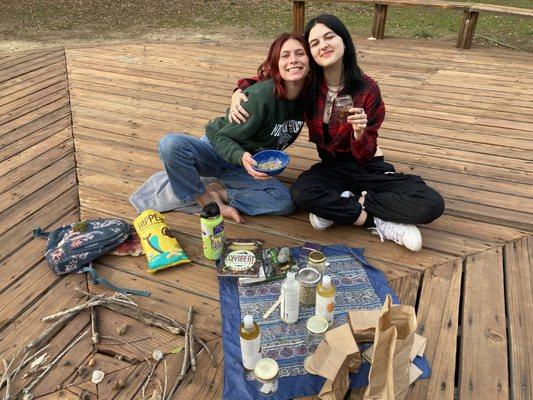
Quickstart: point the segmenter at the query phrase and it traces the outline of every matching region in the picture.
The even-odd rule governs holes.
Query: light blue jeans
[[[265,180],[256,180],[241,166],[229,163],[217,154],[206,136],[199,139],[183,133],[169,133],[160,140],[158,150],[174,193],[180,202],[185,203],[193,202],[197,196],[205,194],[206,187],[199,177],[214,177],[221,181],[226,187],[229,205],[246,215],[282,215],[291,213],[295,209],[288,188],[276,178]]]

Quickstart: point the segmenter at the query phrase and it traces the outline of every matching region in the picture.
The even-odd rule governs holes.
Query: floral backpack
[[[38,228],[33,231],[33,237],[47,237],[47,243],[45,257],[48,263],[55,273],[59,276],[74,272],[87,273],[91,275],[94,284],[102,284],[115,291],[144,296],[149,296],[150,292],[138,290],[118,288],[105,279],[98,276],[92,265],[92,261],[110,252],[127,239],[130,233],[130,226],[126,221],[119,219],[98,219],[82,221],[62,226],[50,232],[46,232]]]

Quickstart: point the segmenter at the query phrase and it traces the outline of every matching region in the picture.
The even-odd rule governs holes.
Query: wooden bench
[[[388,7],[389,5],[402,6],[413,6],[436,7],[444,9],[451,9],[463,11],[463,16],[456,44],[456,47],[466,49],[470,48],[473,38],[479,14],[481,11],[496,14],[511,15],[523,17],[533,17],[533,10],[513,7],[500,6],[489,4],[480,4],[464,2],[456,2],[425,0],[308,0],[306,1],[324,2],[349,3],[374,4],[375,8],[374,18],[372,30],[372,36],[377,39],[383,39]],[[305,0],[293,0],[293,32],[298,33],[303,33],[304,27]]]

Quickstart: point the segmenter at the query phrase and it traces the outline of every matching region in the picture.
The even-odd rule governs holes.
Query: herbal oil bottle
[[[322,278],[322,282],[317,285],[316,292],[316,303],[315,314],[323,317],[327,320],[330,326],[333,321],[335,298],[335,294],[336,290],[331,281],[331,277],[328,275],[324,275]]]
[[[247,315],[243,317],[243,322],[240,327],[240,342],[243,366],[248,370],[253,370],[257,361],[261,358],[260,340],[261,340],[260,328],[253,320],[252,315]]]

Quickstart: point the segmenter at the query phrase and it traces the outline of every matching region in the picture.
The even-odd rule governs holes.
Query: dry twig
[[[39,382],[56,363],[73,347],[89,332],[85,331],[84,333],[79,336],[74,340],[61,352],[46,366],[45,370],[34,379],[30,383],[30,384],[23,389],[24,394],[28,394],[33,387]]]
[[[91,328],[92,334],[91,338],[94,345],[98,344],[100,341],[100,335],[98,329],[98,313],[97,308],[93,306],[93,307],[90,308],[91,316]]]
[[[106,336],[105,335],[101,337],[103,338],[101,339],[107,339],[116,340],[123,344],[124,344],[132,348],[138,352],[145,360],[150,366],[151,364],[151,363],[149,359],[145,356],[139,348],[135,346],[130,342],[124,340],[118,337]]]

